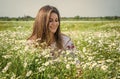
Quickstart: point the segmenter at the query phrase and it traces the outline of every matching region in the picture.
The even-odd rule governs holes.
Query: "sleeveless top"
[[[73,50],[75,47],[70,37],[66,36],[67,35],[62,34],[63,46],[64,49],[67,50]],[[54,48],[56,47],[56,43],[55,42],[50,45],[50,46]]]
[[[67,35],[62,34],[63,46],[64,49],[67,50],[73,50],[75,47],[70,37],[66,36]],[[27,40],[27,45],[29,45],[35,42],[32,40]],[[55,48],[56,48],[56,42],[55,42],[51,44],[50,47]]]

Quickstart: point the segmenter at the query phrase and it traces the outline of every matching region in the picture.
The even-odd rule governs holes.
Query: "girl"
[[[55,49],[68,50],[73,50],[74,48],[74,46],[70,38],[67,36],[61,33],[60,28],[60,15],[58,10],[56,10],[58,9],[52,6],[47,5],[45,6],[44,6],[39,10],[35,19],[35,22],[34,22],[32,35],[28,38],[29,43],[35,41],[36,39],[39,45],[40,44],[44,42],[46,43],[46,45],[51,47]],[[40,40],[37,40],[38,38]]]

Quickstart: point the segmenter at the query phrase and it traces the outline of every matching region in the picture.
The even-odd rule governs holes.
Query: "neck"
[[[53,33],[50,33],[50,43],[51,43],[55,42],[55,38]]]

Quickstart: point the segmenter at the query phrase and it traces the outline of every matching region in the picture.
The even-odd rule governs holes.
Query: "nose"
[[[52,25],[56,25],[56,22],[54,21],[53,20]]]

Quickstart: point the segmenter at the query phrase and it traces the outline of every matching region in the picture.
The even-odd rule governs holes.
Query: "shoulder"
[[[61,34],[63,41],[63,45],[64,49],[73,49],[74,47],[74,45],[70,37],[64,34]]]
[[[64,34],[61,34],[61,36],[63,40],[63,42],[71,40],[72,39],[68,36]]]

